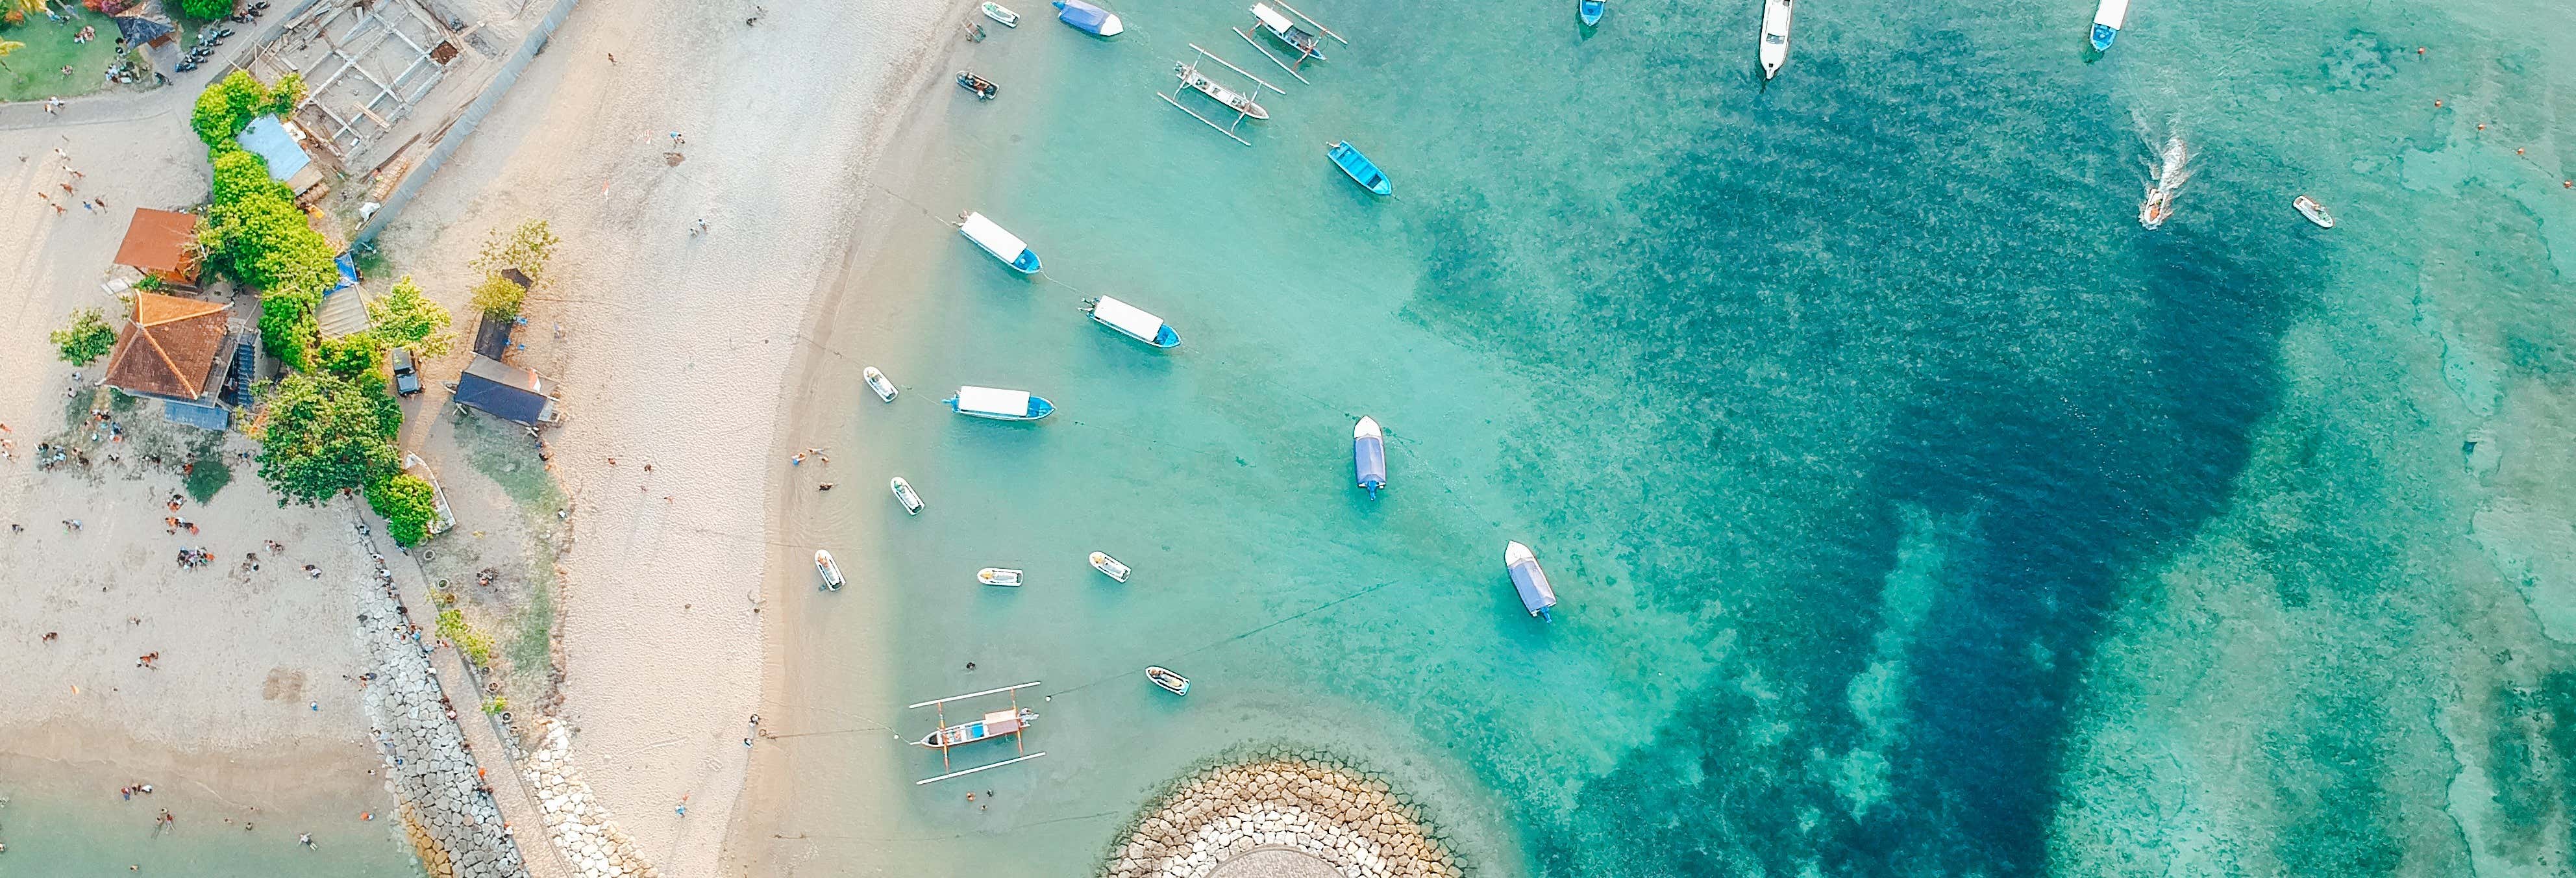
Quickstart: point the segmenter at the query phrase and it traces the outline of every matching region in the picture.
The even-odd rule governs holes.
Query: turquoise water
[[[2571,11],[2548,3],[2142,4],[2107,58],[2082,51],[2091,6],[1868,2],[1805,6],[1784,76],[1764,89],[1751,52],[1759,5],[1619,2],[1596,34],[1557,4],[1299,4],[1355,40],[1294,84],[1231,34],[1233,4],[1126,3],[1129,35],[1093,41],[1039,16],[961,54],[1004,89],[992,104],[938,95],[933,156],[891,191],[909,202],[832,334],[837,479],[816,530],[865,586],[798,604],[827,647],[796,657],[787,715],[808,730],[870,728],[795,749],[773,854],[802,874],[1084,874],[1130,812],[1186,765],[1246,742],[1326,747],[1382,765],[1425,802],[1442,832],[1486,874],[2551,874],[2568,861],[2576,719],[2576,501],[2566,469],[2576,217]],[[888,785],[859,766],[938,774],[936,756],[894,743],[931,725],[908,701],[1038,678],[1052,696],[1028,742],[1048,758],[925,789]],[[1288,87],[1242,148],[1151,96],[1192,41]],[[1032,389],[1061,408],[1035,426],[969,421],[936,404],[960,382]],[[2173,221],[2151,233],[2134,221],[2157,147],[2173,135],[2199,154]],[[1030,240],[1049,271],[1017,278],[940,224],[970,206]],[[1552,626],[1522,616],[1499,563],[1506,538],[1535,546],[1565,601]],[[1185,345],[1159,353],[1090,325],[1074,305],[1104,293],[1164,315]],[[1388,425],[1393,489],[1374,502],[1349,486],[1349,425],[1363,413]],[[1347,138],[1391,172],[1396,199],[1359,193],[1320,154]],[[861,361],[887,369],[908,396],[880,407],[854,381]],[[1137,671],[1155,662],[1196,678],[1186,702],[1153,691]],[[931,507],[906,519],[874,485],[906,475]],[[2344,227],[2321,233],[2288,209],[2302,191],[2334,207]],[[1083,566],[1096,548],[1137,568],[1122,587]],[[1027,568],[1026,589],[973,586],[985,565]]]

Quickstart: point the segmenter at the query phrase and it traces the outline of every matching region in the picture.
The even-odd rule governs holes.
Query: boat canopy
[[[962,386],[958,389],[956,406],[959,410],[1012,417],[1025,417],[1030,409],[1031,394],[1024,391],[968,386]]]
[[[1053,4],[1060,9],[1060,20],[1083,31],[1102,36],[1113,36],[1123,31],[1123,25],[1117,16],[1098,6],[1079,0],[1058,0]]]
[[[2127,0],[2102,0],[2097,7],[2097,13],[2094,24],[2110,28],[2115,31],[2124,27],[2126,13],[2130,4]]]
[[[1098,298],[1094,304],[1092,313],[1095,319],[1137,339],[1151,343],[1155,342],[1165,328],[1165,323],[1161,318],[1111,297],[1103,296]]]
[[[1282,14],[1265,3],[1255,3],[1250,10],[1264,27],[1278,34],[1284,35],[1295,29],[1294,23]]]
[[[1507,545],[1506,558],[1509,575],[1527,611],[1534,616],[1546,616],[1548,611],[1558,603],[1552,588],[1534,556],[1526,547],[1515,541]]]
[[[970,212],[960,226],[961,233],[999,258],[1018,266],[1023,260],[1034,263],[1035,257],[1023,240],[999,226],[979,213]]]

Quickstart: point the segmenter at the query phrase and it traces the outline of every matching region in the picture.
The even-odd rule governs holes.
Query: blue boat
[[[1386,176],[1377,166],[1344,140],[1331,145],[1327,149],[1327,156],[1352,179],[1364,188],[1380,196],[1392,195],[1391,184]]]
[[[2090,36],[2091,45],[2096,52],[2106,52],[2111,46],[2119,30],[2124,26],[2129,0],[2100,0]]]
[[[1049,401],[1024,391],[968,386],[961,386],[955,395],[944,400],[956,413],[973,417],[1013,421],[1035,421],[1052,413],[1054,407]]]
[[[1115,36],[1123,31],[1123,24],[1117,15],[1083,0],[1054,0],[1052,5],[1060,10],[1059,20],[1081,31],[1102,37]]]
[[[1021,239],[1005,230],[979,213],[970,211],[962,216],[958,226],[963,235],[993,256],[1023,275],[1031,275],[1041,270],[1040,258]]]
[[[1582,23],[1587,26],[1596,26],[1606,10],[1606,0],[1578,0],[1578,14]]]
[[[1387,480],[1386,458],[1381,428],[1372,417],[1364,416],[1358,421],[1354,431],[1354,455],[1358,486],[1367,490],[1373,499],[1385,485]]]

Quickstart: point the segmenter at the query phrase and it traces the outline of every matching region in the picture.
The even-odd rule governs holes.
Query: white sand
[[[742,24],[752,5],[657,1],[581,8],[471,141],[388,230],[382,242],[398,266],[457,308],[471,277],[463,266],[491,228],[543,217],[564,240],[550,290],[530,303],[527,364],[560,381],[569,422],[551,431],[558,475],[575,504],[562,627],[567,669],[565,717],[578,731],[571,756],[624,827],[667,875],[712,875],[744,782],[748,750],[739,743],[763,685],[762,620],[751,611],[772,559],[800,555],[771,549],[771,500],[797,475],[773,450],[797,441],[784,382],[818,298],[838,276],[867,173],[907,101],[937,84],[925,66],[963,18],[962,3],[774,4],[756,28]],[[450,380],[463,359],[455,355],[423,369],[434,381]],[[688,227],[703,217],[711,232],[692,237]]]

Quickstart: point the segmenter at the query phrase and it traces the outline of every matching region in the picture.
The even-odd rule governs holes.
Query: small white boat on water
[[[1368,491],[1372,499],[1385,487],[1387,479],[1387,466],[1381,426],[1372,417],[1363,416],[1354,427],[1354,453],[1357,485]]]
[[[1148,666],[1145,670],[1147,676],[1155,685],[1178,696],[1187,696],[1191,682],[1185,677],[1166,668],[1158,666]]]
[[[2146,196],[2140,208],[2139,221],[2144,228],[2151,230],[2158,229],[2172,216],[2174,200],[2183,185],[2191,175],[2189,164],[2190,154],[2187,146],[2180,137],[2170,137],[2159,153],[2153,181],[2146,189]]]
[[[1096,322],[1137,340],[1158,348],[1173,348],[1180,343],[1177,333],[1159,317],[1111,297],[1103,296],[1085,301],[1083,307]]]
[[[1020,274],[1031,275],[1041,270],[1041,260],[1024,241],[977,212],[969,211],[961,215],[957,225],[962,235]]]
[[[919,496],[903,477],[892,477],[889,483],[891,492],[908,513],[917,515],[925,505]]]
[[[863,379],[867,386],[884,402],[890,403],[895,399],[899,391],[885,375],[875,367],[868,366],[863,369]]]
[[[1118,582],[1125,583],[1130,572],[1129,567],[1103,552],[1095,551],[1089,554],[1088,560],[1091,565],[1105,575]]]
[[[980,8],[983,15],[1007,27],[1015,28],[1019,17],[1017,13],[997,3],[988,1],[982,3]]]
[[[845,580],[832,555],[827,551],[818,549],[814,554],[814,562],[820,578],[820,589],[826,591],[838,591],[844,586]]]
[[[1050,402],[1025,391],[969,386],[961,386],[955,395],[943,401],[959,414],[987,419],[1017,421],[1034,421],[1045,417],[1055,409]]]
[[[977,575],[978,581],[984,585],[1017,587],[1022,585],[1023,570],[1007,568],[982,568]]]
[[[1557,603],[1552,587],[1531,550],[1517,541],[1508,541],[1505,556],[1508,573],[1522,602],[1530,615],[1552,622],[1550,611]]]
[[[2129,0],[2100,0],[2090,34],[2090,43],[2095,52],[2105,52],[2110,48],[2118,33],[2125,23],[2125,16],[2129,6]]]
[[[1766,0],[1760,38],[1760,60],[1766,81],[1772,79],[1785,64],[1789,49],[1789,41],[1793,11],[1792,0]]]
[[[2330,229],[2336,227],[2336,220],[2322,204],[2303,194],[2294,199],[2294,207],[2311,222],[2322,228]]]

